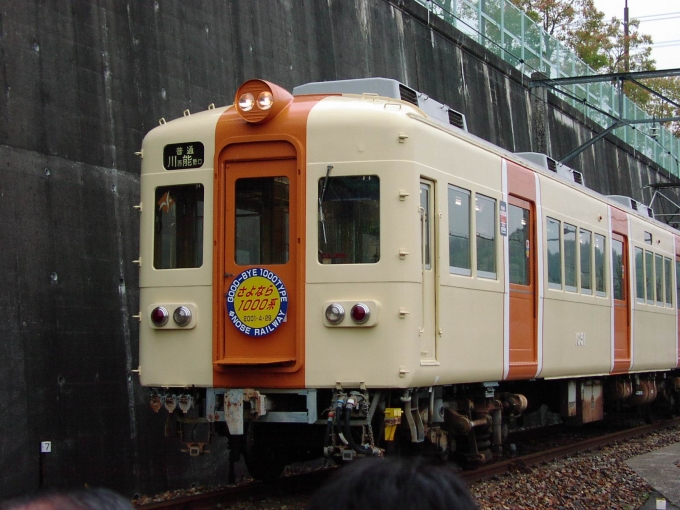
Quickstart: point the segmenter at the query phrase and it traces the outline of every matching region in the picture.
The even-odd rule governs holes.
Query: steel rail
[[[512,471],[521,470],[549,461],[563,458],[573,454],[595,449],[620,441],[628,440],[637,437],[643,436],[652,432],[673,426],[680,425],[680,418],[675,418],[612,433],[557,447],[547,450],[483,466],[475,470],[463,471],[457,473],[468,485],[480,481]]]

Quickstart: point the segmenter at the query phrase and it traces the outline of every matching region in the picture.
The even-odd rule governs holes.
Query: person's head
[[[467,489],[456,475],[444,466],[436,465],[417,459],[391,459],[367,458],[342,467],[331,479],[314,494],[308,503],[307,510],[393,510],[397,508],[404,509],[440,510],[473,510],[477,507]]]
[[[0,504],[0,510],[132,510],[133,506],[129,500],[110,490],[102,488],[94,488],[68,492],[53,492],[15,499]]]

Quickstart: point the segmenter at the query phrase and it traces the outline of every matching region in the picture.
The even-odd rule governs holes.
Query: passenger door
[[[630,333],[630,302],[628,278],[629,271],[628,258],[628,248],[626,236],[613,232],[612,237],[612,288],[614,307],[614,362],[613,373],[627,372],[630,368],[631,356]]]
[[[538,366],[536,267],[535,221],[532,203],[514,196],[508,196],[508,235],[510,299],[509,354],[509,379],[535,377]]]
[[[436,343],[437,333],[436,308],[437,304],[436,297],[436,267],[435,230],[434,197],[433,192],[435,184],[431,181],[422,179],[420,185],[420,204],[419,208],[421,229],[422,302],[421,324],[419,329],[420,335],[420,356],[421,362],[436,360]]]

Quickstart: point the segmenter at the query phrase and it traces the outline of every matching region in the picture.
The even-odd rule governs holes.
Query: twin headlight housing
[[[272,119],[282,111],[286,106],[292,102],[293,96],[286,90],[276,85],[266,81],[257,79],[245,82],[238,90],[236,94],[235,101],[236,108],[240,116],[249,123],[260,124],[268,121]]]

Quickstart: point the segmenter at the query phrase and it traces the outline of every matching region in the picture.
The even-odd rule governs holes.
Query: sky
[[[627,0],[629,11],[629,18],[636,18],[640,20],[640,32],[651,35],[655,44],[652,48],[652,56],[656,61],[656,68],[660,70],[665,69],[675,69],[680,68],[680,0]],[[605,13],[606,19],[610,19],[614,16],[623,21],[626,0],[593,0],[596,8]],[[659,15],[668,19],[658,20],[654,18],[646,18],[654,15]],[[667,42],[672,43],[658,45]]]

